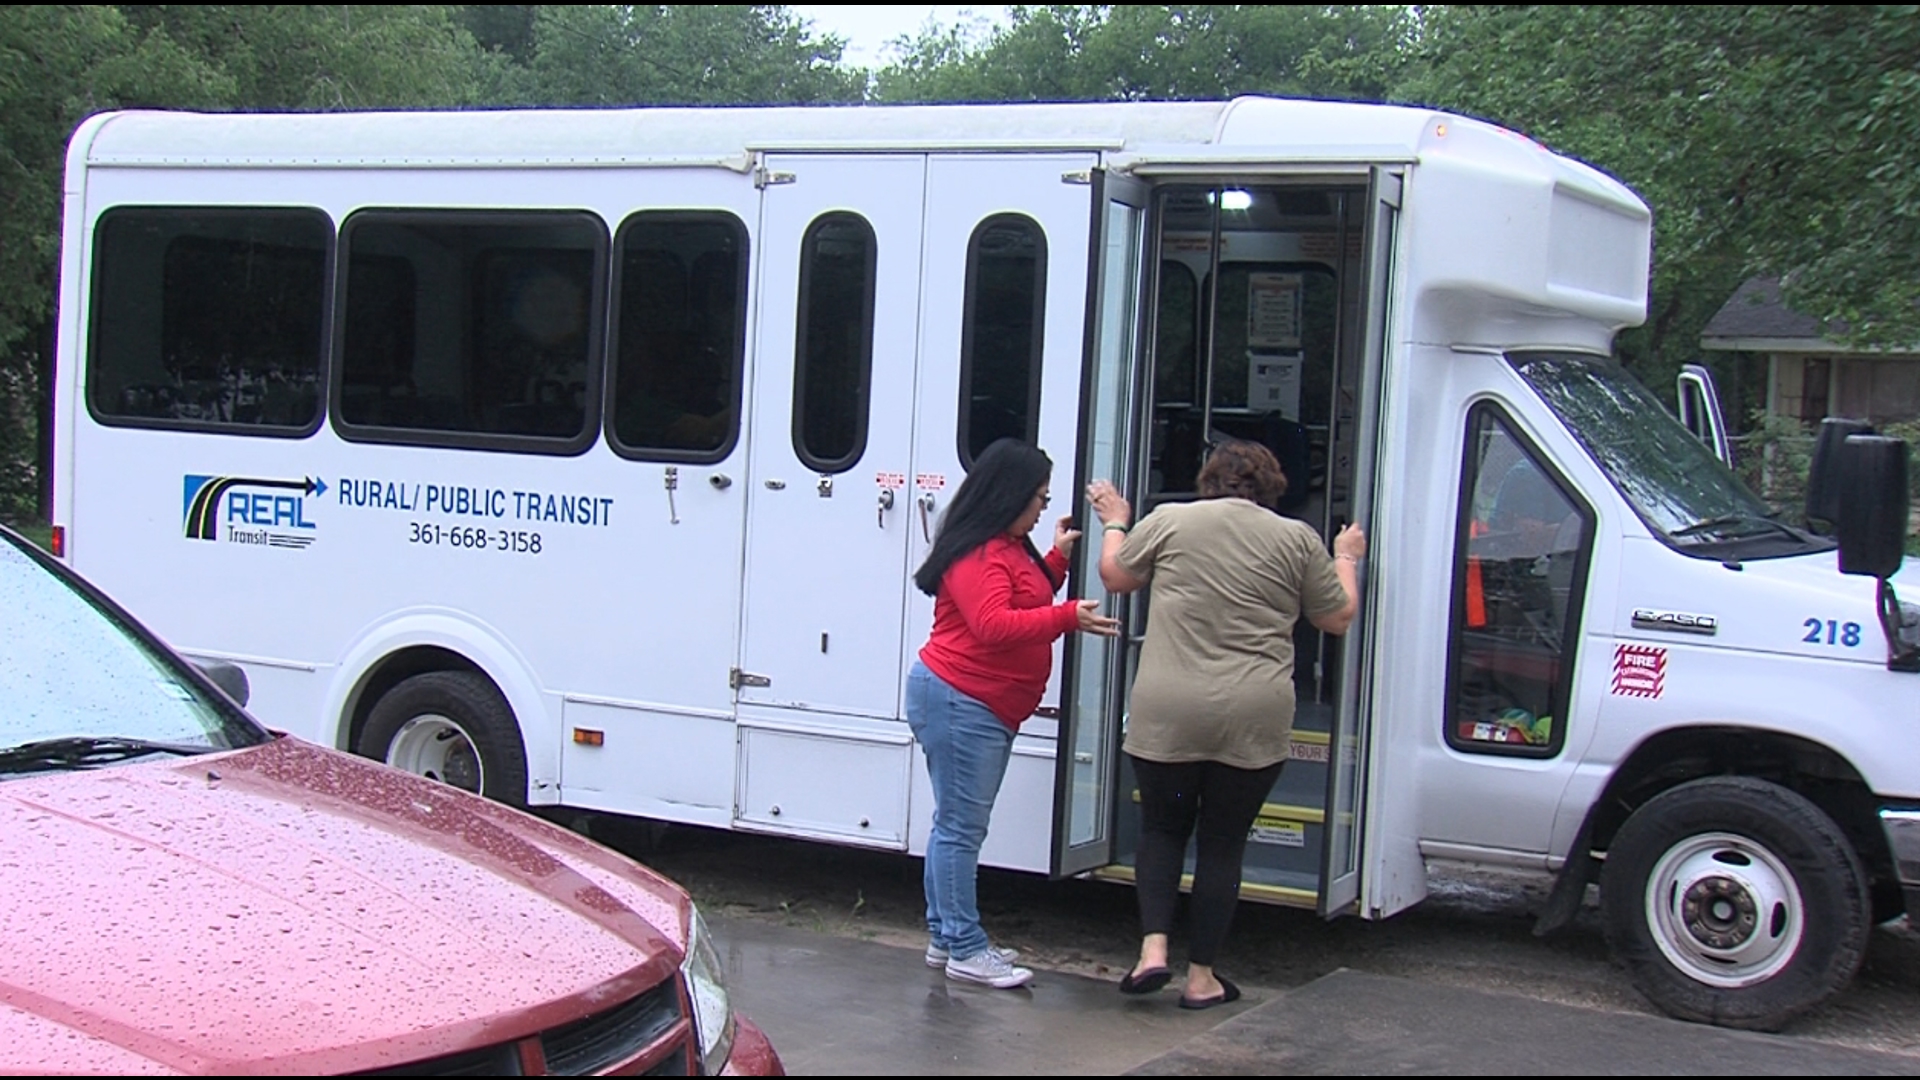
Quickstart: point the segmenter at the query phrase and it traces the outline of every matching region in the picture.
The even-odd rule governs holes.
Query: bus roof
[[[1280,134],[1290,154],[1303,148],[1352,160],[1413,160],[1428,122],[1444,115],[1426,109],[1341,102],[1243,98],[1227,102],[748,107],[301,113],[207,113],[132,111],[100,115],[80,127],[73,148],[89,167],[607,166],[705,164],[745,169],[753,154],[783,151],[938,150],[1068,150],[1137,153],[1186,147],[1276,146]]]

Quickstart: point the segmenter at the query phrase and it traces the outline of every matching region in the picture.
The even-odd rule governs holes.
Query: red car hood
[[[0,945],[0,1069],[9,1072],[336,1072],[375,1068],[498,1043],[597,1012],[671,975],[682,959],[688,913],[685,893],[651,872],[537,819],[348,755],[285,738],[249,750],[0,782]]]

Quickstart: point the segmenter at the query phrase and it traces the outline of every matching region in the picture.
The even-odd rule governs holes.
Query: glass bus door
[[[1080,598],[1108,600],[1098,575],[1099,529],[1092,528],[1082,493],[1092,478],[1109,478],[1121,483],[1134,456],[1136,389],[1140,382],[1139,323],[1147,190],[1142,184],[1103,172],[1094,173],[1095,270],[1090,275],[1087,353],[1083,366],[1082,416],[1078,463],[1071,492],[1086,535],[1075,550],[1071,579]],[[1116,777],[1125,686],[1126,638],[1069,637],[1063,661],[1062,717],[1057,746],[1055,809],[1051,871],[1056,877],[1103,867],[1113,861]],[[1115,614],[1117,606],[1107,602],[1101,610]]]
[[[1385,294],[1397,179],[1372,169],[1329,178],[1159,184],[1151,190],[1147,233],[1136,247],[1151,285],[1141,326],[1142,362],[1125,366],[1109,354],[1111,301],[1103,305],[1087,376],[1082,468],[1119,482],[1140,517],[1163,504],[1197,499],[1197,474],[1211,448],[1228,439],[1256,441],[1273,451],[1290,481],[1277,512],[1306,521],[1329,540],[1348,520],[1365,520],[1372,492],[1372,444],[1384,341]],[[1357,897],[1360,835],[1357,816],[1365,751],[1362,682],[1367,646],[1364,613],[1344,639],[1322,635],[1303,618],[1295,628],[1297,709],[1291,757],[1251,832],[1242,894],[1337,915]],[[1056,874],[1094,867],[1101,875],[1129,879],[1138,837],[1133,778],[1119,746],[1124,735],[1126,687],[1152,614],[1151,588],[1117,609],[1128,630],[1118,643],[1078,640],[1068,677],[1059,805]],[[1084,594],[1098,596],[1097,543],[1089,541],[1080,555]],[[1110,228],[1106,261],[1120,262]],[[1111,852],[1103,867],[1093,852]]]

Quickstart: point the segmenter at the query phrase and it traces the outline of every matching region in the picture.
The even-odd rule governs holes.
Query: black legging
[[[1225,937],[1238,899],[1244,849],[1252,826],[1285,761],[1255,771],[1209,761],[1174,764],[1157,763],[1129,755],[1138,782],[1142,831],[1136,863],[1136,887],[1144,934],[1169,934],[1172,928],[1188,837],[1197,831],[1197,852],[1190,910],[1189,962],[1210,967]]]

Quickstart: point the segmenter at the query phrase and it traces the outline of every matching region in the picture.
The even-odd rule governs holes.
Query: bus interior
[[[1141,416],[1143,458],[1134,485],[1137,517],[1161,505],[1198,499],[1196,479],[1209,448],[1227,440],[1251,440],[1272,450],[1289,484],[1275,511],[1309,523],[1329,541],[1351,517],[1357,406],[1363,355],[1368,191],[1363,184],[1175,184],[1155,189],[1152,297],[1147,382],[1152,391]],[[1243,894],[1272,902],[1313,906],[1319,899],[1328,790],[1329,742],[1339,694],[1343,640],[1322,634],[1302,617],[1294,627],[1296,708],[1292,754],[1254,825],[1244,866]],[[1119,812],[1116,831],[1117,876],[1126,877],[1138,843],[1137,814]],[[1151,612],[1149,593],[1135,597],[1125,664],[1130,681]],[[1129,765],[1122,755],[1119,791],[1124,802],[1138,797]]]

